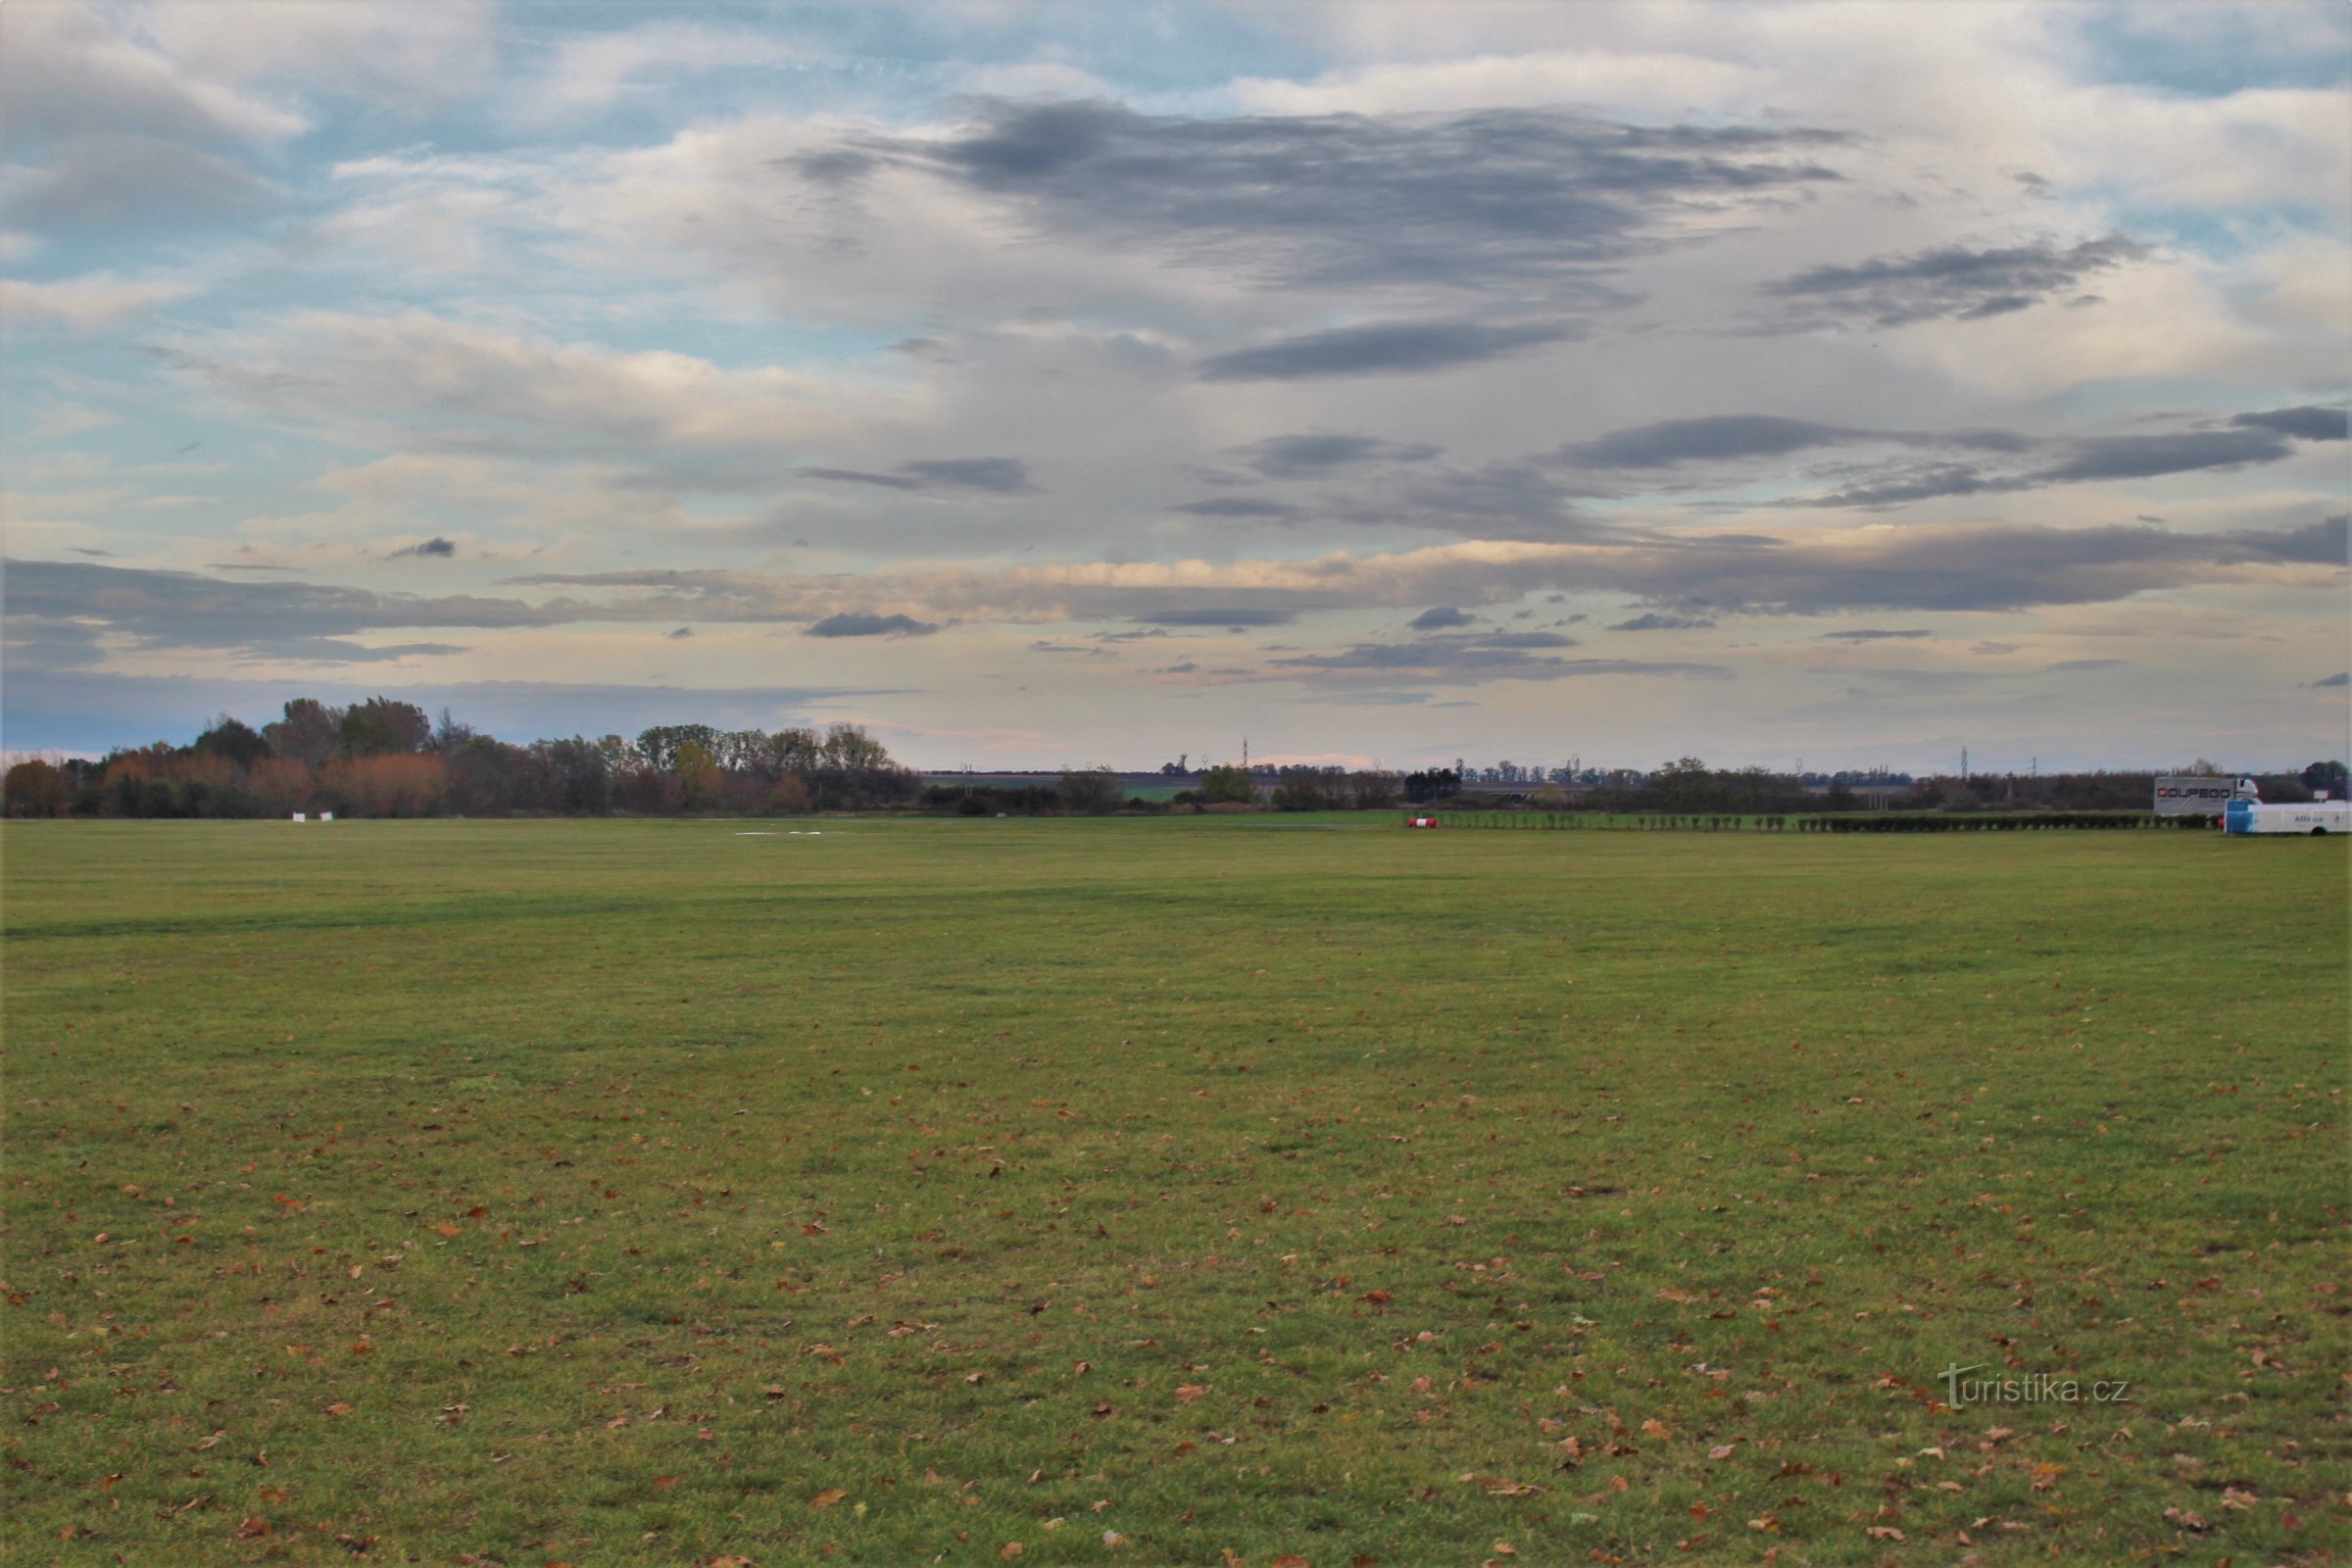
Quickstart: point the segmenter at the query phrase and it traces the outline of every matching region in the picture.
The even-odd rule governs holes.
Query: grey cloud
[[[2036,445],[2032,439],[2012,432],[1979,429],[1940,431],[1880,430],[1838,426],[1771,416],[1746,414],[1673,419],[1612,431],[1593,441],[1560,447],[1558,458],[1574,465],[1614,469],[1655,469],[1696,461],[1722,462],[1786,456],[1802,451],[1842,446],[1880,444],[2020,453]]]
[[[1291,520],[1305,515],[1305,509],[1293,504],[1243,497],[1222,497],[1172,505],[1167,511],[1208,517]]]
[[[901,637],[930,635],[941,628],[937,623],[920,621],[902,613],[886,615],[858,612],[842,612],[813,621],[806,630],[806,635],[821,638]]]
[[[2047,297],[2076,290],[2083,279],[2145,255],[2145,248],[2118,234],[2060,249],[2052,242],[1979,251],[1953,245],[1906,257],[1875,259],[1851,266],[1819,266],[1766,286],[1766,294],[1851,309],[1884,327],[1938,318],[1977,319],[2024,309]]]
[[[1157,667],[1146,672],[1154,674],[1184,674],[1196,672],[1200,668],[1196,662],[1186,662],[1170,665]]]
[[[2352,686],[2352,671],[2342,671],[2308,683],[2311,688],[2341,688]]]
[[[145,647],[265,651],[271,646],[315,646],[302,641],[386,628],[438,627],[501,628],[539,625],[588,618],[575,605],[533,606],[513,600],[466,596],[425,597],[386,594],[354,588],[270,581],[224,581],[192,573],[72,563],[14,561],[7,564],[9,614],[98,620]]]
[[[1652,612],[1643,613],[1604,628],[1611,631],[1630,632],[1656,630],[1711,629],[1717,623],[1708,616]]]
[[[1026,462],[1007,458],[970,458],[966,459],[910,461],[885,472],[815,466],[792,469],[793,475],[905,491],[972,491],[990,494],[1020,494],[1030,488]]]
[[[58,145],[50,163],[21,182],[6,206],[10,219],[35,228],[103,232],[167,221],[177,223],[249,220],[270,205],[270,187],[227,159],[174,142],[147,136],[102,133],[71,137]]]
[[[1427,631],[1467,626],[1474,623],[1475,617],[1453,607],[1434,607],[1424,612],[1408,623],[1409,629]]]
[[[1355,707],[1401,707],[1427,705],[1435,693],[1423,691],[1397,690],[1372,690],[1368,691],[1323,692],[1305,700],[1320,706]],[[1441,706],[1469,706],[1460,704],[1446,704]]]
[[[1245,465],[1266,478],[1289,479],[1321,477],[1341,468],[1382,462],[1397,463],[1426,461],[1439,455],[1441,448],[1428,444],[1393,442],[1365,436],[1329,433],[1306,433],[1272,437],[1240,449],[1237,454]]]
[[[1331,503],[1332,511],[1348,520],[1369,525],[1404,525],[1442,530],[1475,538],[1546,541],[1560,540],[1589,530],[1571,503],[1576,492],[1552,472],[1529,463],[1493,463],[1473,471],[1443,466],[1408,471],[1394,481]]]
[[[1030,488],[1027,463],[1009,458],[969,458],[965,459],[913,461],[901,465],[902,470],[929,487],[973,490],[996,494],[1015,494]]]
[[[2232,537],[2248,542],[2248,546],[2279,561],[2341,566],[2347,564],[2347,546],[2352,543],[2352,513],[2340,513],[2295,528],[2243,533]]]
[[[2034,482],[2023,476],[1993,477],[1969,465],[1936,464],[1905,467],[1826,495],[1804,498],[1795,504],[1829,508],[1892,506],[1915,501],[1981,494],[2012,492],[2032,488]]]
[[[921,489],[921,481],[909,475],[885,473],[821,466],[810,466],[793,470],[795,476],[812,478],[835,482],[854,483],[904,491]]]
[[[681,626],[665,634],[665,638],[671,640],[680,640],[694,637],[693,627]]]
[[[2301,406],[2270,411],[2238,414],[2230,420],[2233,426],[2268,429],[2299,440],[2316,442],[2340,441],[2352,438],[2352,430],[2348,430],[2347,410],[2341,406]]]
[[[1296,619],[1296,612],[1288,609],[1261,607],[1213,607],[1172,608],[1134,614],[1131,619],[1149,625],[1183,627],[1260,627],[1286,624]]]
[[[2289,454],[2289,442],[2273,430],[2260,427],[2241,427],[2225,430],[2189,431],[2156,435],[2089,438],[2076,442],[2073,456],[2029,477],[2040,484],[2143,477],[2207,469],[2225,469],[2277,461]]]
[[[1575,464],[1607,468],[1645,468],[1667,466],[1690,461],[1783,456],[1805,449],[1846,443],[1858,432],[1802,420],[1760,415],[1737,415],[1669,420],[1613,431],[1594,441],[1562,447],[1560,456]]]
[[[456,544],[445,537],[437,536],[431,539],[389,552],[388,559],[409,558],[453,558],[457,553]]]
[[[2035,467],[2009,473],[1989,472],[1975,463],[1938,463],[1887,468],[1834,493],[1806,499],[1799,504],[1826,507],[1882,507],[1934,498],[2018,492],[2062,484],[2150,478],[2184,472],[2224,471],[2279,461],[2292,453],[2290,438],[2269,424],[2240,417],[2228,428],[2191,429],[2144,435],[2079,438],[2054,444],[2062,455]]]
[[[1484,648],[1520,650],[1533,649],[1554,649],[1582,646],[1577,638],[1551,632],[1488,633],[1477,639],[1477,645]]]
[[[2010,611],[2049,605],[2106,602],[2160,588],[2226,579],[2234,567],[2262,564],[2344,564],[2347,521],[2341,514],[2304,527],[2207,535],[2177,533],[2132,524],[2070,529],[2011,524],[1902,529],[1865,543],[1820,548],[1699,541],[1657,548],[1592,551],[1589,580],[1669,604],[1701,601],[1726,609],[1755,612],[1812,614],[1843,611]]]
[[[1934,633],[1924,629],[1855,629],[1819,634],[1816,640],[1841,641],[1851,643],[1864,643],[1886,640],[1914,640],[1929,638]]]
[[[440,656],[467,652],[465,646],[439,643],[408,643],[378,646],[369,646],[332,638],[275,637],[261,635],[241,646],[240,651],[254,658],[330,662],[371,662],[396,661],[413,656]]]
[[[1730,671],[1710,664],[1592,659],[1570,660],[1546,656],[1499,638],[1434,637],[1401,644],[1359,643],[1340,652],[1299,656],[1271,662],[1275,668],[1329,674],[1374,673],[1396,674],[1443,684],[1471,684],[1499,679],[1555,679],[1601,675],[1680,675],[1715,679],[1729,678]]]
[[[848,191],[878,159],[928,170],[1017,207],[1040,232],[1081,233],[1186,265],[1221,265],[1266,282],[1335,286],[1432,285],[1452,290],[1516,280],[1592,296],[1596,270],[1661,245],[1680,207],[1697,201],[1720,205],[1839,178],[1811,156],[1844,137],[1805,128],[1622,126],[1555,110],[1498,110],[1452,116],[1152,117],[1108,102],[979,103],[963,132],[943,138],[847,137],[826,164],[801,160],[798,172]]]
[[[1580,335],[1581,329],[1564,322],[1537,322],[1511,326],[1494,326],[1459,320],[1421,320],[1371,324],[1301,334],[1268,344],[1212,356],[1200,362],[1196,374],[1209,381],[1294,379],[1431,371],[1493,359]]]

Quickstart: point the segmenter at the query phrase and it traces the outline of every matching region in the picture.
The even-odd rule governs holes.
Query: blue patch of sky
[[[2308,26],[2271,30],[2245,17],[2230,25],[2224,20],[2237,15],[2233,7],[2154,6],[2135,0],[2132,3],[2086,6],[2079,15],[2080,35],[2090,51],[2082,66],[2088,78],[2097,82],[2150,86],[2191,97],[2218,98],[2241,91],[2284,87],[2321,88],[2341,85],[2352,71],[2352,29],[2344,20],[2352,14],[2337,4],[2297,5],[2291,0],[2275,0],[2271,9],[2295,17]],[[2311,47],[2311,34],[2321,32],[2331,23],[2335,47]],[[2181,11],[2198,21],[2177,32],[2165,28]]]
[[[1329,63],[1286,34],[1225,8],[1105,6],[1089,3],[1002,9],[872,4],[751,8],[725,3],[673,5],[655,13],[585,7],[563,0],[527,0],[505,11],[501,29],[510,80],[526,80],[552,63],[565,43],[647,25],[763,35],[789,47],[777,58],[716,68],[648,66],[585,134],[599,142],[666,139],[677,130],[682,110],[697,120],[749,111],[810,113],[839,110],[895,119],[926,117],[970,88],[973,70],[1048,62],[1087,72],[1123,96],[1153,97],[1206,94],[1240,75],[1304,75]]]
[[[2303,234],[2335,235],[2341,224],[2335,217],[2315,204],[2278,203],[2233,208],[2133,203],[2122,187],[2100,181],[2083,187],[2082,194],[2088,200],[2105,202],[2116,229],[2140,242],[2170,245],[2223,263],[2258,254],[2284,239]],[[2100,293],[2096,276],[2084,280],[2083,293]]]

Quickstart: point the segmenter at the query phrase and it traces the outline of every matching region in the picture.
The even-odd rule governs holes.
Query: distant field
[[[1557,1564],[1656,1559],[1797,1563],[2335,1562],[2352,1546],[2345,1510],[2346,846],[2165,832],[1931,836],[1403,831],[1378,813],[1344,819],[24,823],[5,828],[7,1091],[2,1561],[39,1563],[971,1564]],[[2086,1402],[1948,1405],[1938,1372],[2077,1377]]]

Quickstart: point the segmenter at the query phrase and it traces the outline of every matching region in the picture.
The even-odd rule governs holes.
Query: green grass
[[[2345,1552],[2345,846],[2180,834],[1832,835],[1269,831],[1281,818],[824,821],[822,838],[744,837],[745,822],[57,823],[6,828],[5,1562],[758,1563],[1034,1563],[1403,1565],[1765,1558],[1788,1564],[2339,1560]],[[1972,1364],[2131,1382],[2127,1404],[1944,1406],[1938,1371]]]

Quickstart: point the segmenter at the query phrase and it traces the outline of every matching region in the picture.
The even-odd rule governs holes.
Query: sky
[[[2349,750],[2346,380],[2352,353],[2352,13],[2339,4],[1589,3],[619,5],[361,0],[13,1],[0,11],[0,447],[7,555],[0,740],[14,753],[185,741],[220,711],[263,723],[290,697],[402,696],[512,740],[700,721],[731,728],[858,722],[915,765],[995,769],[1254,758],[1401,767],[1436,761],[1953,770],[2154,765],[2295,766]]]

